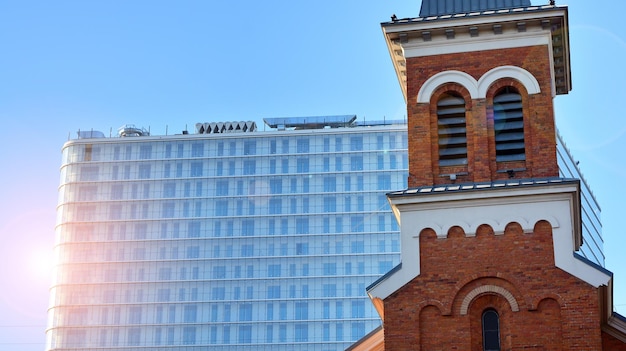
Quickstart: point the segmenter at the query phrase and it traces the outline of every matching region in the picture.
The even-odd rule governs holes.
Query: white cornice
[[[424,18],[405,19],[382,24],[382,29],[396,74],[406,101],[414,98],[407,96],[407,79],[406,62],[407,58],[452,53],[462,53],[485,50],[547,45],[551,71],[552,84],[551,89],[552,95],[568,93],[571,88],[567,7],[546,6],[509,10],[502,12],[465,14]]]
[[[410,41],[403,46],[405,58],[422,57],[427,56],[480,51],[503,49],[543,45],[549,45],[551,42],[551,35],[549,31],[530,32],[521,33],[484,34],[478,37],[472,37],[468,36],[452,39],[434,39],[431,41],[425,42],[417,40]]]
[[[610,277],[606,273],[574,257],[574,251],[580,247],[580,204],[578,186],[570,183],[559,185],[507,188],[466,192],[390,197],[393,210],[401,224],[401,268],[383,279],[368,291],[370,296],[384,299],[420,274],[420,258],[419,235],[422,230],[428,228],[434,229],[443,241],[449,229],[454,226],[464,227],[467,236],[473,236],[477,228],[482,224],[490,224],[496,234],[503,233],[507,223],[518,222],[526,232],[531,232],[538,221],[547,220],[552,226],[552,232],[555,266],[596,287],[607,284]]]

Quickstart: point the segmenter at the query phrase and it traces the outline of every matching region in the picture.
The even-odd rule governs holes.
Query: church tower
[[[400,19],[395,16],[381,26],[407,106],[409,151],[409,189],[387,194],[401,229],[401,264],[368,287],[367,291],[383,321],[384,326],[353,346],[355,350],[626,350],[626,319],[612,312],[612,273],[577,254],[582,242],[580,180],[559,178],[553,100],[556,95],[568,93],[571,89],[567,7],[554,5],[532,6],[529,0],[423,0],[419,18]]]
[[[530,7],[530,0],[488,1],[431,1],[425,0],[418,19],[395,19],[383,26],[392,60],[407,103],[410,171],[409,187],[460,182],[479,182],[513,178],[558,177],[556,154],[556,136],[552,100],[556,94],[567,94],[571,88],[567,23],[567,8],[552,6]]]

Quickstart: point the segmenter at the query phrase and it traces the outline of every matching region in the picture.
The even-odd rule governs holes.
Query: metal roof
[[[566,6],[552,5],[544,5],[540,6],[526,6],[497,9],[486,9],[475,11],[470,11],[453,13],[422,15],[420,11],[420,16],[411,18],[400,18],[392,17],[391,21],[380,23],[384,27],[394,25],[398,25],[410,23],[416,23],[446,20],[455,20],[465,18],[471,18],[483,16],[493,16],[524,13],[531,12],[538,12],[556,10],[566,8]]]
[[[265,124],[271,128],[276,128],[283,129],[287,128],[306,129],[314,129],[318,128],[331,127],[333,128],[350,126],[356,119],[356,115],[338,115],[334,116],[321,116],[299,117],[268,118],[264,118]]]
[[[579,179],[565,178],[546,178],[536,179],[515,179],[487,182],[452,184],[447,184],[431,186],[425,186],[387,193],[387,196],[392,197],[396,197],[422,195],[434,194],[451,193],[466,192],[480,190],[489,190],[507,188],[528,187],[572,183],[578,183]]]
[[[420,13],[420,17],[425,17],[463,13],[476,12],[481,12],[486,11],[525,7],[531,6],[530,0],[422,0],[422,3]]]

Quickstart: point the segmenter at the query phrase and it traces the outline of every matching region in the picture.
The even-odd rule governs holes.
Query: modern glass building
[[[357,123],[355,115],[322,117],[266,119],[269,131],[260,132],[252,122],[197,124],[196,133],[153,137],[143,129],[129,126],[120,129],[119,137],[106,137],[100,132],[81,132],[63,146],[56,237],[56,275],[51,291],[46,350],[210,350],[343,350],[380,325],[380,319],[365,292],[366,287],[399,263],[399,232],[385,193],[407,188],[407,132],[405,122]],[[598,205],[583,180],[582,193],[585,243],[580,253],[592,261],[604,266]],[[563,177],[580,178],[579,171],[559,137],[559,161]]]
[[[602,228],[600,215],[601,211],[599,205],[579,169],[578,164],[573,158],[559,134],[557,134],[557,160],[560,176],[564,178],[573,178],[581,180],[580,190],[581,202],[581,217],[583,242],[580,248],[579,253],[592,262],[604,267],[605,265],[605,259],[603,245]]]
[[[381,323],[365,292],[365,287],[399,263],[399,231],[385,195],[389,191],[405,188],[408,168],[406,126],[405,122],[355,123],[356,115],[265,120],[271,131],[259,132],[253,122],[197,124],[197,133],[166,136],[149,136],[146,131],[129,125],[120,129],[119,137],[105,138],[101,133],[81,132],[78,139],[68,141],[63,147],[56,236],[57,273],[51,292],[47,338],[47,350],[190,350],[194,349],[231,350],[343,350]]]

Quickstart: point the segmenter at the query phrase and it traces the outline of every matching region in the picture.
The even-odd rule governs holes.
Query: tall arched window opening
[[[495,96],[493,100],[494,125],[495,137],[496,161],[516,161],[525,160],[524,126],[522,101],[521,96],[513,87],[506,87]]]
[[[499,316],[497,312],[492,309],[488,309],[483,312],[482,317],[483,351],[500,351],[500,333]]]
[[[437,104],[438,139],[439,155],[439,165],[444,166],[463,165],[467,164],[467,148],[466,125],[466,114],[465,101],[461,96],[454,94],[447,94],[439,100]]]

